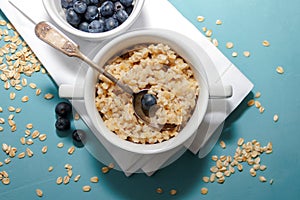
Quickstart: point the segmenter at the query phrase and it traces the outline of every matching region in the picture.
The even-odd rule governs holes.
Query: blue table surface
[[[21,107],[23,112],[14,115],[18,127],[16,132],[11,132],[8,123],[0,124],[4,129],[0,134],[0,143],[10,144],[20,149],[19,153],[26,148],[18,140],[23,135],[26,123],[32,123],[35,129],[47,134],[49,138],[44,142],[37,142],[30,147],[35,153],[34,157],[25,159],[12,158],[11,163],[0,166],[0,171],[8,171],[11,182],[8,186],[0,183],[0,199],[6,200],[13,199],[38,199],[35,193],[36,188],[42,189],[44,193],[43,199],[250,199],[300,199],[299,171],[300,167],[300,156],[299,145],[300,137],[298,128],[300,105],[299,95],[300,75],[300,36],[300,2],[296,0],[252,0],[248,1],[234,0],[227,1],[219,0],[206,1],[202,0],[169,0],[173,5],[190,21],[201,31],[203,26],[213,30],[213,38],[217,38],[219,42],[219,48],[254,84],[253,90],[227,120],[220,139],[226,143],[227,147],[223,149],[217,144],[206,158],[200,159],[188,151],[179,159],[169,166],[160,170],[151,177],[141,174],[136,174],[127,178],[121,171],[113,170],[106,174],[101,173],[102,164],[92,157],[85,148],[76,148],[75,153],[71,156],[67,154],[68,147],[73,146],[71,136],[59,137],[56,133],[54,125],[56,118],[54,112],[55,105],[62,100],[58,98],[57,87],[48,75],[37,73],[27,78],[28,82],[35,82],[42,91],[41,96],[35,96],[33,90],[27,87],[20,91],[13,89],[5,90],[0,80],[0,106],[4,109],[0,116],[6,119],[10,113],[7,109],[8,106]],[[266,171],[258,171],[256,178],[249,175],[250,166],[245,163],[243,172],[237,171],[225,180],[224,184],[212,183],[204,183],[201,177],[210,175],[210,167],[215,164],[211,159],[212,155],[233,155],[237,146],[237,140],[241,137],[248,141],[255,139],[265,146],[269,142],[273,142],[273,153],[261,155],[261,163],[267,166]],[[76,183],[72,181],[67,185],[59,185],[55,183],[57,177],[66,175],[65,163],[70,163],[73,167],[73,173],[82,175],[80,181]],[[256,92],[261,92],[262,96],[258,99],[266,109],[262,114],[254,107],[247,107],[247,101],[252,99]],[[91,185],[92,189],[89,193],[82,192],[82,185]],[[51,100],[45,100],[42,96],[48,92],[56,96]],[[99,176],[99,183],[92,184],[88,181],[93,176]],[[285,70],[284,74],[279,74],[275,71],[277,66],[282,66]],[[23,95],[28,95],[30,99],[27,103],[22,103],[20,99]],[[44,156],[40,150],[43,145],[47,145],[49,149]],[[9,100],[9,94],[12,90],[17,95],[15,100]],[[225,44],[229,41],[234,43],[233,49],[226,49]],[[200,191],[202,187],[208,188],[208,195],[202,195]],[[268,48],[262,45],[262,40],[268,40],[271,44]],[[262,184],[258,178],[262,174],[268,181]],[[198,15],[205,16],[205,22],[197,22]],[[249,51],[252,55],[248,58],[242,55],[244,51]],[[61,150],[55,146],[62,141],[65,145]],[[172,189],[177,189],[177,194],[173,196],[168,193]],[[280,117],[276,124],[273,120],[274,113]],[[4,153],[0,153],[1,163],[7,157]],[[161,194],[155,192],[159,186],[165,191]],[[217,18],[223,21],[223,25],[216,25]],[[231,57],[233,51],[239,52],[237,57]],[[48,172],[49,165],[54,167],[53,172]],[[0,39],[1,48],[6,43]],[[2,12],[0,19],[6,19]],[[268,183],[273,178],[273,184]]]

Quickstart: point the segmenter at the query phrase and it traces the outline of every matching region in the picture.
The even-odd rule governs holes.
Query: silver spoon
[[[156,129],[161,130],[170,130],[176,128],[177,126],[170,124],[166,124],[163,126],[151,122],[150,118],[144,112],[142,108],[141,101],[143,97],[148,91],[147,89],[144,89],[135,94],[132,89],[117,79],[111,74],[107,72],[104,68],[100,67],[90,59],[82,53],[79,49],[79,45],[74,42],[48,22],[39,22],[35,27],[35,33],[39,39],[40,39],[54,48],[65,54],[70,57],[76,57],[84,61],[90,66],[105,76],[114,83],[118,85],[121,89],[132,96],[133,100],[133,106],[135,115],[145,123],[150,126]]]

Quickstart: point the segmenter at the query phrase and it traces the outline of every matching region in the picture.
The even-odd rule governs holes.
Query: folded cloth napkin
[[[233,89],[233,96],[225,100],[209,100],[209,106],[205,118],[195,134],[195,136],[185,143],[185,147],[181,147],[166,153],[154,156],[145,156],[137,154],[133,154],[113,148],[104,138],[90,138],[91,143],[88,147],[94,156],[106,164],[114,160],[122,171],[128,176],[133,173],[141,171],[151,175],[158,169],[171,163],[180,156],[185,149],[187,148],[201,158],[208,154],[218,139],[221,133],[223,123],[226,118],[240,103],[251,90],[253,85],[221,52],[186,19],[166,0],[146,0],[140,17],[130,29],[131,30],[146,28],[160,28],[167,29],[179,32],[185,35],[194,41],[194,45],[190,48],[197,52],[199,50],[203,51],[209,56],[209,60],[203,61],[208,79],[209,85],[221,84],[226,85],[231,85]],[[44,8],[41,0],[28,0],[24,1],[16,0],[1,0],[0,7],[37,56],[57,84],[79,85],[83,83],[84,76],[79,74],[85,73],[87,68],[81,61],[69,58],[50,47],[39,40],[35,37],[34,28],[37,23],[41,21],[51,21]],[[88,125],[89,129],[83,124],[77,124],[86,131],[96,131],[87,115],[83,102],[72,100],[73,105],[84,121]],[[93,57],[105,42],[97,43],[76,39],[76,42],[80,45],[82,52]],[[84,66],[81,68],[74,68],[74,66]],[[92,133],[87,135],[94,137]],[[74,40],[74,36],[69,35]]]

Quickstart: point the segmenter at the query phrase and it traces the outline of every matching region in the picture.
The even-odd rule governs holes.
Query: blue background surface
[[[112,169],[108,174],[102,174],[101,169],[103,165],[93,158],[84,148],[76,149],[75,153],[71,156],[67,154],[67,148],[73,145],[70,135],[61,137],[56,134],[54,124],[56,119],[54,112],[55,105],[62,100],[57,97],[57,88],[49,76],[38,72],[28,79],[28,82],[35,82],[42,91],[42,96],[35,97],[33,90],[27,87],[20,91],[14,91],[18,94],[14,101],[9,100],[9,93],[15,89],[4,90],[2,80],[0,84],[0,105],[4,110],[0,117],[6,118],[10,114],[7,110],[8,106],[22,107],[22,112],[15,115],[15,120],[18,126],[18,131],[11,133],[7,123],[3,125],[4,131],[0,132],[0,143],[11,144],[19,149],[25,149],[18,140],[23,134],[26,123],[33,123],[35,129],[47,134],[48,138],[44,143],[36,142],[31,148],[35,153],[34,157],[21,159],[15,158],[7,165],[0,166],[0,171],[6,170],[10,174],[11,183],[7,185],[0,184],[0,199],[38,199],[35,193],[35,188],[41,188],[44,192],[43,199],[300,199],[299,171],[300,167],[299,141],[300,137],[298,128],[300,108],[299,92],[300,78],[300,36],[300,2],[296,0],[251,0],[247,1],[235,0],[224,1],[220,0],[205,1],[201,0],[169,0],[173,5],[200,30],[204,26],[213,30],[213,38],[217,38],[219,42],[219,48],[255,85],[253,90],[227,120],[220,140],[224,140],[227,146],[224,150],[218,144],[205,159],[200,159],[188,151],[178,160],[171,165],[159,171],[151,177],[141,174],[136,174],[128,178],[121,172]],[[211,183],[204,183],[201,177],[210,175],[209,168],[215,164],[211,159],[211,155],[234,155],[237,140],[242,136],[246,141],[257,140],[264,146],[269,142],[273,142],[273,153],[261,155],[261,162],[267,166],[266,170],[258,173],[256,177],[251,177],[249,173],[250,166],[245,163],[243,172],[237,172],[226,179],[225,184]],[[55,185],[56,177],[66,175],[65,163],[70,163],[73,167],[73,175],[80,174],[82,179],[77,183],[71,182],[67,185]],[[255,107],[248,108],[247,102],[259,90],[262,94],[259,100],[265,108],[265,112],[261,114]],[[273,184],[259,182],[258,176],[264,175],[268,180],[273,179]],[[49,101],[44,99],[43,95],[49,92],[54,94],[55,98]],[[82,185],[92,185],[92,190],[88,193],[82,192]],[[88,181],[91,176],[99,176],[99,183],[93,184]],[[280,76],[275,70],[280,64],[286,72]],[[224,46],[229,40],[235,44],[234,49],[228,49]],[[31,99],[26,103],[21,103],[20,98],[27,94]],[[40,150],[44,145],[48,145],[48,153],[43,155]],[[200,193],[201,187],[207,187],[209,191],[205,196]],[[205,21],[200,23],[196,20],[198,15],[205,16]],[[272,44],[268,47],[262,46],[262,40],[267,40]],[[251,55],[248,59],[242,55],[243,51],[250,51]],[[279,114],[279,119],[278,123],[273,122],[273,114]],[[60,142],[64,142],[65,146],[61,150],[55,146]],[[172,189],[176,189],[177,193],[174,197],[168,193]],[[158,186],[164,190],[163,194],[155,193]],[[234,58],[230,55],[234,51],[239,52],[238,57]],[[6,158],[5,153],[0,153],[0,162]],[[52,173],[47,172],[49,165],[55,167]],[[217,18],[223,21],[222,25],[215,25]],[[2,47],[6,43],[1,39],[0,43]],[[5,18],[1,12],[0,18]]]

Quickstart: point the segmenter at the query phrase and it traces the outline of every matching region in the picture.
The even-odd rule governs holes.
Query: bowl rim
[[[103,40],[114,37],[122,33],[128,29],[136,20],[139,16],[142,10],[145,0],[135,0],[135,4],[133,8],[132,12],[129,16],[126,21],[125,21],[119,26],[109,31],[104,32],[100,33],[90,33],[79,30],[73,27],[67,23],[65,19],[62,18],[59,13],[56,2],[60,0],[43,0],[43,4],[46,11],[51,19],[62,29],[69,33],[78,37],[83,38],[89,40]],[[63,10],[62,7],[61,10]]]
[[[151,144],[137,144],[120,138],[106,127],[95,106],[90,106],[95,105],[94,101],[95,97],[95,92],[87,88],[94,88],[95,83],[98,73],[90,67],[86,75],[84,89],[85,106],[89,116],[95,119],[96,123],[94,124],[98,132],[107,140],[112,144],[117,147],[127,151],[139,154],[153,154],[162,153],[174,149],[189,140],[195,133],[202,121],[206,112],[208,105],[209,94],[208,89],[208,84],[205,75],[199,72],[197,68],[193,68],[199,78],[198,80],[200,87],[200,94],[198,97],[195,109],[186,126],[182,129],[178,135],[168,140],[161,143]],[[130,39],[137,41],[139,37],[145,38],[146,37],[159,39],[163,43],[167,44],[176,52],[176,48],[181,48],[187,52],[191,51],[188,44],[193,41],[181,34],[173,31],[161,29],[147,29],[145,30],[135,30],[121,35],[115,38],[106,44],[99,51],[94,58],[95,63],[102,59],[108,52],[113,50],[112,46],[124,44]],[[197,62],[197,65],[194,64],[191,66],[200,66],[201,61],[196,54],[192,52],[193,53],[185,53],[184,59],[195,62]],[[170,46],[169,43],[175,43],[176,45]],[[190,55],[189,59],[185,58]],[[89,96],[93,96],[88,100]],[[98,133],[93,133],[97,136]],[[91,80],[93,81],[86,81]]]

